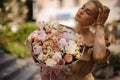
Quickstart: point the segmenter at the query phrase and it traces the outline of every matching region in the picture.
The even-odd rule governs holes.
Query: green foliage
[[[22,58],[26,57],[30,55],[30,51],[29,47],[24,45],[24,41],[26,40],[28,35],[33,31],[39,28],[38,27],[35,23],[33,23],[27,22],[29,23],[25,23],[19,24],[19,30],[16,32],[12,32],[9,26],[4,26],[2,30],[0,30],[0,35],[1,33],[0,37],[1,41],[0,39],[0,46],[1,44],[0,49],[2,49],[8,52],[21,58]]]
[[[13,42],[10,42],[12,43],[8,43],[7,46],[7,50],[11,52],[11,54],[16,55],[21,58],[23,58],[30,55],[30,51],[28,47],[27,47],[22,44],[15,42],[17,43]]]
[[[31,23],[28,23],[24,24],[20,24],[20,26],[19,31],[14,34],[12,35],[14,36],[11,36],[12,41],[15,41],[16,43],[16,41],[20,43],[24,43],[25,40],[30,33],[36,29],[38,29],[37,25]]]

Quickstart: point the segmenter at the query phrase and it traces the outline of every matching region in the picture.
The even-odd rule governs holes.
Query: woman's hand
[[[107,20],[110,10],[108,7],[104,6],[103,7],[99,9],[99,14],[97,19],[96,24],[97,25],[95,38],[94,42],[93,53],[93,60],[98,63],[103,63],[106,57],[106,48],[105,39],[104,34],[105,36],[104,27],[103,29],[105,21]]]
[[[96,25],[104,25],[104,24],[106,21],[108,17],[110,10],[108,7],[104,6],[100,8],[99,7],[99,12],[98,17],[96,23]]]

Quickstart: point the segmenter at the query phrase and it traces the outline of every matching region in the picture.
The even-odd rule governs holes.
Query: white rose
[[[71,40],[69,41],[67,46],[65,46],[66,53],[70,54],[74,54],[77,47],[77,44],[75,43],[76,42]]]

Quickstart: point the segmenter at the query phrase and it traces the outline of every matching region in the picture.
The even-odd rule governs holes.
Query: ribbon
[[[53,75],[55,75],[59,80],[60,76],[60,71],[55,69],[50,69],[49,73],[48,71],[49,75],[49,80],[52,80]],[[46,80],[45,77],[47,77],[43,74],[40,76],[42,76],[42,80]],[[44,68],[42,66],[42,72]]]
[[[55,74],[57,78],[60,78],[60,71],[54,70],[56,69],[51,69],[49,73],[50,74],[49,79],[52,80],[52,76]]]

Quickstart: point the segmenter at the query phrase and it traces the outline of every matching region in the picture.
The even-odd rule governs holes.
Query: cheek
[[[92,25],[94,21],[94,18],[86,14],[83,14],[80,18],[77,16],[75,16],[75,20],[79,22],[81,24],[85,26]]]

